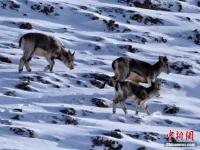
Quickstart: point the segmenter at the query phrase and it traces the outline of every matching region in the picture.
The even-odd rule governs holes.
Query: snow
[[[144,146],[148,149],[172,149],[163,145],[168,141],[165,138],[169,130],[178,131],[187,131],[194,130],[196,147],[188,149],[198,149],[200,142],[200,112],[199,108],[200,104],[200,47],[193,41],[195,36],[193,31],[200,28],[200,9],[194,0],[180,2],[184,8],[180,13],[175,6],[168,11],[144,9],[126,5],[126,3],[118,3],[117,0],[59,0],[55,1],[45,0],[26,0],[15,0],[13,1],[21,6],[18,9],[2,8],[2,3],[10,4],[8,0],[0,1],[0,56],[8,57],[13,63],[5,63],[0,61],[0,135],[0,149],[32,150],[39,149],[44,150],[48,149],[55,150],[74,150],[103,149],[106,147],[100,146],[92,147],[92,138],[99,136],[116,141],[123,145],[122,150],[133,150],[138,148]],[[127,102],[128,113],[126,116],[118,105],[116,114],[112,114],[112,101],[114,97],[114,91],[113,87],[107,86],[103,89],[99,89],[90,83],[91,78],[84,76],[93,73],[105,74],[111,76],[113,75],[111,64],[113,60],[121,56],[127,56],[138,59],[154,64],[160,55],[166,55],[169,59],[171,65],[178,61],[187,63],[193,67],[179,72],[175,69],[169,74],[162,73],[158,78],[167,82],[162,84],[161,93],[161,97],[151,99],[148,102],[151,115],[148,117],[142,109],[137,117],[135,114],[135,106],[131,101]],[[31,74],[25,71],[20,74],[18,72],[18,63],[23,51],[18,46],[18,41],[21,36],[29,32],[40,32],[52,35],[59,39],[68,50],[75,51],[75,70],[70,70],[61,62],[57,60],[54,69],[53,73],[42,71],[47,64],[46,60],[42,57],[34,57],[30,63],[32,70]],[[147,24],[129,19],[132,14],[139,14],[146,17],[158,18],[163,20],[163,24]],[[54,12],[47,15],[36,10],[32,10],[31,6],[40,2],[46,6],[49,4],[55,7]],[[19,135],[14,133],[10,128],[15,128],[30,129],[35,133],[33,138],[25,134]],[[29,85],[32,91],[27,91],[16,88],[16,85],[28,81],[23,81],[22,77],[30,77]],[[99,98],[105,100],[108,105],[107,108],[96,107],[92,102],[92,98]],[[113,31],[108,30],[108,29],[103,19],[110,20],[114,20],[120,26]],[[103,133],[112,131],[118,128],[124,138],[120,139],[104,135]],[[168,114],[163,112],[164,107],[174,105],[178,107],[179,111],[174,114]],[[155,141],[147,140],[143,137],[145,132],[154,132],[158,134]],[[23,22],[30,22],[33,26],[32,30],[19,29],[19,25]],[[60,112],[60,109],[71,108],[76,110],[76,115],[67,115]],[[119,45],[130,45],[139,51],[135,53],[128,52],[126,49],[121,49]],[[66,124],[66,119],[74,119],[78,121],[78,125]],[[165,8],[168,3],[176,4],[178,0],[167,0],[161,5]],[[160,39],[162,36],[168,42],[156,42],[155,38]],[[135,134],[137,133],[141,136],[138,138],[133,138],[127,134]],[[107,8],[109,11],[98,12],[100,8]],[[121,32],[126,28],[130,29],[130,32]],[[147,42],[141,42],[141,38],[146,38]],[[123,14],[114,11],[119,8]],[[180,89],[172,86],[176,84],[179,85]],[[6,95],[5,92],[11,92],[11,96]],[[99,18],[96,20],[91,20],[95,16]],[[187,74],[187,71],[192,71],[192,74]],[[13,119],[17,114],[19,119]],[[101,49],[95,50],[97,45]],[[191,35],[193,39],[187,39]],[[186,17],[191,18],[190,22]],[[126,23],[128,19],[130,23]],[[46,82],[41,81],[40,78]]]

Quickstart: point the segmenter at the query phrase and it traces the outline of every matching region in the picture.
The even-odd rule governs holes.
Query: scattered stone
[[[2,45],[1,48],[19,48],[19,46],[13,43],[2,43],[3,47]],[[17,55],[14,53],[8,53],[11,55]]]
[[[170,67],[171,69],[175,71],[175,72],[179,74],[189,75],[193,75],[196,73],[191,69],[193,69],[192,65],[191,65],[186,62],[178,61],[173,63],[170,65]]]
[[[179,90],[180,89],[182,88],[178,83],[170,81],[165,80],[165,79],[158,78],[157,77],[156,82],[160,82],[159,83],[166,86],[170,88],[172,87]]]
[[[78,81],[77,79],[76,84],[84,87],[89,87],[81,81],[79,79]]]
[[[159,38],[155,38],[155,41],[159,43],[167,43],[167,39],[163,38],[165,37],[161,37]]]
[[[92,139],[92,147],[100,146],[104,146],[106,148],[104,149],[113,150],[121,150],[123,146],[122,144],[119,144],[119,142],[112,140],[108,139],[98,136],[93,138]]]
[[[179,108],[174,105],[172,106],[166,106],[163,110],[164,113],[169,114],[175,114],[179,112]]]
[[[136,21],[140,23],[143,21],[143,16],[139,14],[134,14],[136,15],[133,15],[129,18]]]
[[[27,22],[25,23],[21,23],[19,26],[20,29],[24,29],[31,30],[33,27],[31,23]]]
[[[126,28],[122,31],[123,33],[127,32],[131,32],[132,30],[128,28]]]
[[[129,136],[133,138],[137,139],[141,136],[137,133],[133,134],[126,134]]]
[[[110,76],[103,74],[95,73],[91,73],[89,74],[84,74],[83,77],[86,78],[92,78],[96,80],[103,81],[103,82],[108,81],[110,80]]]
[[[200,45],[200,32],[196,29],[193,31],[194,35],[194,43],[198,45]]]
[[[57,124],[57,121],[53,120],[52,121],[53,124]]]
[[[7,63],[12,63],[12,61],[7,57],[0,55],[0,62]]]
[[[62,88],[60,86],[56,84],[52,84],[52,87],[55,88]]]
[[[105,81],[111,78],[110,77],[110,76],[102,74],[94,73],[89,75],[91,76],[89,77],[94,78],[101,81]]]
[[[162,136],[155,132],[144,132],[140,133],[136,133],[132,134],[128,133],[125,134],[135,139],[139,139],[149,141],[155,141],[161,138]]]
[[[34,81],[34,78],[29,76],[23,76],[19,78],[21,80],[25,82],[26,82],[30,83],[30,81]]]
[[[12,122],[10,120],[4,119],[0,119],[0,124],[8,125],[12,125]]]
[[[146,38],[142,37],[144,38],[141,38],[141,41],[144,45],[147,41]]]
[[[103,21],[107,26],[108,30],[113,31],[117,29],[118,27],[119,29],[119,25],[114,22],[116,21],[112,20],[106,21],[108,20],[103,20]]]
[[[47,4],[49,5],[44,5],[41,3],[37,4],[35,4],[31,6],[31,9],[38,12],[42,13],[46,15],[50,15],[50,14],[54,13],[55,7],[53,5]]]
[[[90,81],[90,82],[92,85],[97,87],[101,89],[103,88],[103,83],[95,79],[91,80]]]
[[[18,84],[14,87],[16,87],[18,89],[26,91],[36,91],[30,88],[32,87],[30,87],[28,82],[23,82]]]
[[[89,9],[85,6],[80,6],[81,9],[85,10]]]
[[[136,149],[137,150],[146,150],[146,147],[143,146]]]
[[[65,116],[65,124],[70,125],[78,125],[78,120],[70,116]]]
[[[159,24],[163,24],[163,21],[161,19],[157,18],[154,18],[149,16],[145,18],[144,23],[145,24],[152,25]]]
[[[97,51],[101,49],[102,48],[98,45],[95,46],[95,51]]]
[[[67,115],[76,115],[76,110],[73,108],[63,108],[65,109],[61,109],[60,112]]]
[[[15,108],[14,110],[13,108],[13,111],[18,112],[22,112],[23,110],[19,108]]]
[[[97,98],[92,98],[92,100],[91,100],[94,105],[98,107],[106,108],[110,107],[109,106],[105,100]]]
[[[15,97],[16,96],[16,92],[14,91],[8,91],[4,93],[4,95],[11,96]]]
[[[122,139],[124,137],[119,133],[121,132],[114,130],[116,131],[112,131],[104,133],[103,134],[107,136],[108,136],[119,139]]]
[[[51,82],[47,80],[43,79],[44,78],[38,75],[37,76],[33,76],[37,79],[37,81],[42,83],[45,84],[51,84]]]
[[[125,49],[129,52],[133,53],[138,52],[138,49],[133,47],[131,46],[133,45],[120,45],[119,48],[124,49]]]
[[[134,0],[134,3],[135,7],[144,8],[145,9],[160,10],[168,11],[170,10],[161,7],[160,4],[154,4],[150,1],[152,0],[144,0],[143,2],[141,1],[136,0],[135,2]]]
[[[144,139],[146,139],[148,141],[156,141],[158,139],[155,137],[157,134],[155,136],[154,132],[152,135],[152,132],[144,132],[144,137],[143,135]]]
[[[21,116],[22,115],[16,114],[15,116],[11,117],[11,119],[18,120],[20,120]]]
[[[9,129],[15,133],[15,134],[26,137],[34,138],[35,136],[35,132],[32,130],[25,128],[12,127]]]
[[[93,113],[92,111],[84,110],[82,110],[82,114],[83,116],[87,116]]]
[[[12,10],[19,11],[20,7],[20,5],[15,2],[11,0],[7,1],[4,1],[6,2],[0,1],[0,8],[4,9],[8,8]]]
[[[168,124],[172,124],[174,122],[168,119],[165,119],[167,120],[163,120]]]

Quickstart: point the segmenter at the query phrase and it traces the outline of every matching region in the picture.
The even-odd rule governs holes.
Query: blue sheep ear
[[[75,50],[72,54],[73,57],[75,54]]]
[[[164,60],[165,61],[166,61],[167,63],[168,59],[165,55]]]

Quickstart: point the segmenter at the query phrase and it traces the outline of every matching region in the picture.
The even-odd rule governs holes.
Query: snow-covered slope
[[[93,149],[121,149],[125,150],[146,149],[172,149],[164,146],[167,141],[166,134],[170,131],[187,131],[194,130],[195,141],[199,146],[200,132],[200,29],[200,3],[195,0],[151,0],[152,3],[144,3],[148,0],[118,0],[58,0],[54,1],[48,0],[0,0],[0,7],[0,105],[0,149],[19,150],[53,150],[76,149],[86,150]],[[128,113],[126,117],[119,107],[116,114],[112,114],[112,102],[114,95],[113,87],[106,86],[103,90],[94,85],[103,82],[99,78],[113,75],[111,64],[114,59],[121,56],[127,56],[143,60],[152,64],[157,61],[159,55],[167,55],[170,61],[172,72],[168,74],[161,74],[158,79],[162,84],[161,97],[153,98],[149,101],[149,108],[152,114],[148,117],[142,110],[137,117],[135,113],[135,105],[127,101]],[[24,72],[20,74],[17,72],[19,60],[23,52],[18,46],[18,41],[21,35],[29,32],[41,32],[55,36],[64,44],[66,48],[76,52],[75,69],[70,70],[57,60],[53,73],[45,72],[43,70],[47,63],[43,57],[34,57],[31,62],[32,73]],[[20,29],[23,23],[28,23],[32,26],[32,30]],[[198,147],[188,149],[198,149]]]

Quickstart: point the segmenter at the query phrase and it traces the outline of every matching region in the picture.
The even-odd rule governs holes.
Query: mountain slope
[[[38,1],[34,0],[5,0],[0,2],[0,86],[0,134],[0,149],[18,149],[22,150],[49,149],[57,150],[72,149],[102,149],[107,148],[130,150],[142,148],[153,149],[171,149],[163,145],[167,142],[166,135],[170,130],[183,132],[193,130],[195,134],[195,141],[199,146],[200,132],[200,119],[199,115],[200,97],[199,89],[200,85],[200,52],[199,48],[200,40],[200,20],[198,3],[194,0],[186,1],[170,0],[160,1],[152,0],[150,4],[145,0],[126,1],[108,0],[58,0],[54,2],[47,0]],[[114,91],[112,87],[107,86],[103,89],[94,86],[103,82],[99,78],[113,75],[111,64],[114,59],[121,56],[127,56],[143,60],[152,64],[157,61],[159,55],[165,55],[169,58],[172,70],[170,74],[161,74],[158,79],[162,84],[161,97],[153,98],[148,102],[151,115],[147,116],[142,109],[138,116],[135,115],[135,106],[131,101],[127,103],[128,113],[126,117],[119,105],[116,114],[112,114],[112,101],[114,97]],[[62,62],[56,61],[54,73],[44,72],[43,69],[47,63],[43,57],[34,57],[31,62],[32,73],[24,72],[20,74],[17,72],[19,60],[23,52],[18,46],[18,41],[21,35],[29,32],[41,32],[55,36],[64,44],[66,48],[76,52],[75,69],[70,71]],[[21,29],[28,26],[23,23],[29,23],[31,30]]]

